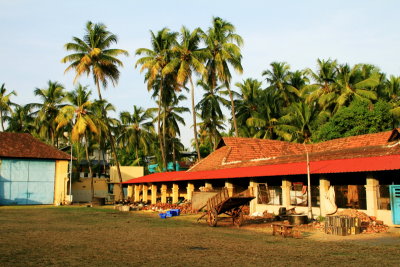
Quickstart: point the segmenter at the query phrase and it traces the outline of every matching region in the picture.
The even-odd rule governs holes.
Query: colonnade
[[[137,184],[129,185],[128,192],[132,195],[127,195],[134,201],[155,204],[159,201],[162,203],[167,203],[167,198],[171,198],[172,203],[177,203],[180,197],[184,197],[187,200],[191,201],[193,192],[195,192],[195,186],[193,182],[190,181],[186,183],[168,183]],[[378,194],[379,180],[375,179],[372,175],[367,175],[365,188],[366,188],[367,209],[369,216],[376,216],[378,208]],[[325,201],[322,201],[328,191],[331,184],[329,180],[325,176],[320,176],[319,183],[319,193],[320,201],[319,212],[322,216],[326,215]],[[282,204],[277,206],[291,208],[290,195],[292,184],[289,177],[284,177],[281,185],[282,193]],[[235,186],[232,180],[225,180],[225,187],[231,197],[234,194]],[[252,189],[255,196],[257,196],[258,184],[256,179],[250,179],[248,187]],[[250,211],[257,211],[257,201],[256,199],[250,202]],[[207,181],[202,185],[209,190],[213,188],[213,184],[209,181]]]

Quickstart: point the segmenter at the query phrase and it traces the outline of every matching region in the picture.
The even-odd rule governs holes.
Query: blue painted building
[[[0,133],[0,205],[23,205],[46,204],[63,204],[66,199],[68,175],[68,162],[71,156],[53,147],[42,142],[33,137],[29,134],[13,133]]]

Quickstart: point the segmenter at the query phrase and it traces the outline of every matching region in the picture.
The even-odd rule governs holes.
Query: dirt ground
[[[400,230],[393,228],[387,233],[354,235],[342,237],[327,235],[317,230],[307,230],[301,239],[287,238],[272,235],[271,227],[267,224],[245,225],[241,228],[232,227],[228,221],[221,221],[216,228],[208,227],[204,221],[197,224],[196,220],[199,215],[187,215],[165,219],[159,219],[157,214],[146,212],[119,212],[111,209],[78,207],[0,207],[0,266],[7,266],[216,266],[308,266],[312,265],[325,266],[333,265],[356,266],[400,266]]]

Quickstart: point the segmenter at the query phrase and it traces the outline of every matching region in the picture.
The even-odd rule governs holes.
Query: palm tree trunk
[[[92,171],[91,162],[89,158],[88,141],[89,143],[88,137],[86,131],[84,135],[85,139],[85,147],[86,159],[88,163],[89,173],[89,177],[91,180],[91,198],[93,202],[94,194],[94,182],[93,175]]]
[[[100,141],[100,147],[102,155],[103,161],[103,169],[102,173],[104,174],[104,177],[106,177],[106,159],[105,148],[105,144]]]
[[[163,88],[162,77],[161,79],[159,92],[158,111],[158,121],[157,119],[158,134],[160,145],[161,155],[162,153],[163,168],[167,168],[165,152],[163,143],[164,143],[162,136],[161,129],[161,112],[162,94]],[[165,126],[165,123],[164,124]]]
[[[233,97],[232,91],[231,91],[229,86],[227,83],[227,88],[229,93],[231,104],[231,108],[232,116],[234,127],[235,133],[235,137],[239,137],[238,133],[237,120],[236,122],[235,107]]]
[[[173,165],[174,171],[177,171],[176,164],[176,159],[175,146],[174,142],[172,142],[173,156]]]
[[[96,169],[97,173],[97,177],[100,178],[101,178],[101,166],[100,162],[101,162],[100,146],[99,144],[98,158],[98,162],[96,167],[97,167]]]
[[[191,86],[191,99],[192,109],[193,121],[194,137],[195,143],[198,159],[199,161],[201,158],[200,153],[198,139],[197,134],[197,130],[196,115],[195,108],[194,91],[194,87],[193,83],[192,78],[190,75],[189,78]]]
[[[118,176],[121,187],[120,194],[121,201],[123,201],[125,197],[124,198],[124,193],[122,187],[122,177],[120,169],[120,167],[116,152],[114,140],[110,129],[108,124],[107,126],[107,132],[110,140],[110,144],[114,160],[116,165],[117,171]],[[96,83],[99,97],[99,100],[102,101],[102,95],[101,97],[100,87],[98,79],[95,79]],[[102,112],[103,120],[106,121],[107,116],[106,111],[104,108],[104,106],[102,106]]]
[[[3,133],[4,131],[4,127],[3,114],[1,110],[0,112],[0,118],[2,130]]]
[[[50,127],[50,131],[51,143],[54,148],[55,142],[54,133],[52,129]]]
[[[168,158],[166,142],[166,111],[167,113],[166,107],[167,106],[163,105],[164,110],[163,115],[163,125],[162,129],[163,137],[163,143],[164,153],[165,161],[166,165],[168,164]],[[167,169],[165,170],[168,171],[166,166],[163,166]]]

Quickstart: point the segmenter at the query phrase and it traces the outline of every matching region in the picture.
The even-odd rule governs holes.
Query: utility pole
[[[306,156],[307,172],[307,191],[308,201],[307,199],[308,207],[308,218],[311,219],[313,218],[311,200],[311,189],[310,172],[310,166],[309,155],[305,142],[303,144],[306,152]]]

